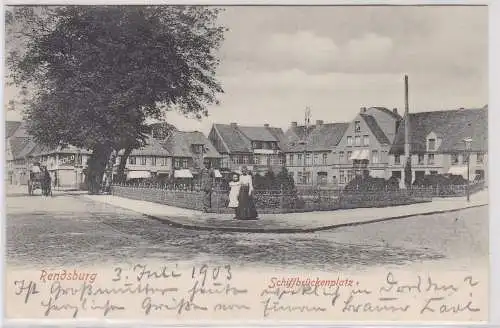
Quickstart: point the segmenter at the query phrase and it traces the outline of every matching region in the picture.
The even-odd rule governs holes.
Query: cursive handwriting
[[[327,309],[324,307],[318,306],[296,305],[280,305],[280,301],[271,301],[270,297],[260,303],[264,304],[263,315],[265,317],[269,317],[270,313],[281,312],[325,312]]]
[[[435,297],[433,298],[429,298],[421,309],[420,314],[428,312],[434,312],[439,311],[439,313],[454,313],[467,312],[465,311],[472,312],[477,312],[481,310],[473,306],[472,301],[469,301],[465,304],[448,304],[444,303],[445,297]]]
[[[37,286],[35,282],[31,281],[27,284],[24,279],[20,281],[15,281],[14,284],[17,288],[16,292],[14,293],[19,296],[24,294],[25,299],[24,300],[24,304],[27,304],[29,300],[31,295],[35,295],[39,293],[38,289],[37,291]]]
[[[392,291],[398,293],[410,293],[414,291],[421,293],[422,291],[421,287],[422,283],[422,279],[418,274],[417,278],[417,282],[410,284],[400,284],[395,278],[392,272],[389,272],[386,277],[385,284],[389,286],[384,286],[380,287],[379,292],[390,292]]]
[[[195,303],[190,301],[183,298],[179,300],[172,298],[170,304],[164,303],[153,303],[151,297],[147,297],[142,301],[141,306],[142,310],[144,310],[145,315],[149,315],[153,311],[160,311],[164,310],[171,311],[176,311],[178,315],[186,311],[206,311],[209,309],[205,306],[200,306]]]
[[[61,304],[59,305],[55,303],[56,301],[51,295],[48,301],[41,301],[41,306],[45,308],[44,316],[49,316],[54,310],[55,312],[69,310],[73,311],[72,317],[76,318],[79,312],[80,308],[79,306],[66,303],[67,304]],[[85,298],[80,305],[83,310],[91,309],[92,310],[103,310],[103,316],[107,316],[110,311],[126,310],[123,306],[114,305],[110,300],[106,300],[106,302],[102,305],[96,305],[95,300],[93,300],[91,305],[87,306],[87,299]]]
[[[344,303],[344,307],[341,312],[406,312],[410,307],[410,305],[399,306],[401,305],[384,304],[386,302],[394,301],[398,301],[398,298],[378,298],[378,301],[383,304],[372,304],[372,302],[354,303],[354,296],[350,295],[348,299]]]

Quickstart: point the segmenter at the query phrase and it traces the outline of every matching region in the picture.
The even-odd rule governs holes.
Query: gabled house
[[[154,134],[147,139],[145,146],[139,149],[134,149],[127,159],[126,170],[127,179],[145,179],[154,177],[158,177],[162,180],[185,179],[191,179],[195,178],[203,167],[205,162],[211,162],[213,168],[218,168],[220,164],[220,155],[208,139],[201,132],[197,131],[187,132],[173,129],[166,133]],[[121,150],[116,158],[115,167],[115,172],[120,160],[120,156],[124,154]]]
[[[315,125],[307,126],[298,126],[296,122],[292,122],[290,128],[286,131],[285,136],[286,144],[284,148],[286,155],[286,165],[287,169],[293,177],[296,185],[319,185],[336,184],[335,175],[333,169],[334,159],[332,155],[333,150],[341,139],[350,123],[325,123],[321,120],[317,120]]]
[[[216,149],[222,156],[221,168],[232,171],[238,171],[241,166],[245,165],[252,171],[258,173],[264,173],[270,169],[276,171],[280,170],[284,164],[283,150],[284,133],[280,128],[270,127],[267,123],[263,126],[240,126],[235,122],[230,124],[214,124],[212,127],[208,137]]]
[[[488,125],[488,108],[486,106],[480,109],[465,109],[409,113],[409,145],[412,167],[412,181],[427,174],[450,174],[461,175],[467,179],[467,162],[469,158],[469,180],[487,180]],[[406,161],[404,157],[405,133],[405,127],[403,123],[398,131],[393,145],[390,151],[391,156],[390,163],[391,174],[398,177],[402,175]],[[465,139],[471,138],[470,150],[466,150]]]
[[[397,113],[397,109],[390,110],[382,107],[372,107],[368,108],[362,107],[357,115],[350,123],[341,139],[333,151],[335,174],[338,179],[340,185],[348,184],[356,175],[369,175],[375,177],[388,178],[387,168],[389,164],[389,152],[397,131],[402,121],[401,116]]]
[[[53,183],[58,187],[78,188],[80,183],[84,182],[83,168],[91,152],[78,149],[72,146],[47,147],[37,144],[27,132],[25,123],[18,122],[16,130],[7,127],[9,136],[7,139],[7,179],[9,184],[15,184],[24,185],[28,183],[29,175],[29,171],[34,162],[38,162],[42,165],[47,167],[52,177]]]
[[[217,151],[210,141],[202,132],[196,131],[187,132],[183,131],[174,131],[162,144],[163,148],[168,152],[171,165],[171,173],[174,178],[196,178],[204,167],[204,163],[210,162],[212,168],[214,168],[216,177],[220,177],[219,169],[221,164],[221,156]]]

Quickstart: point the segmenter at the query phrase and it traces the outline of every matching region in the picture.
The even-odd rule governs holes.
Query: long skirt
[[[249,186],[241,186],[238,198],[238,206],[236,215],[238,219],[256,219],[258,215],[255,205],[253,197],[249,195]]]

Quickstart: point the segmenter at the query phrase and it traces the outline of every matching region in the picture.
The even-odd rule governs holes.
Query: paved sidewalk
[[[403,218],[418,215],[434,214],[442,212],[455,211],[470,207],[484,206],[488,204],[488,192],[485,190],[472,195],[469,204],[464,197],[450,198],[435,198],[432,202],[400,206],[380,208],[364,208],[329,211],[323,211],[300,213],[274,214],[261,214],[258,220],[245,221],[232,219],[234,215],[205,213],[198,211],[185,209],[149,202],[135,200],[108,195],[84,195],[92,200],[135,211],[165,222],[173,226],[198,230],[208,230],[242,232],[275,233],[287,233],[310,232],[331,229],[344,226],[363,224],[387,220]]]

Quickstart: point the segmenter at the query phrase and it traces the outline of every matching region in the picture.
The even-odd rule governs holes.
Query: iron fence
[[[269,190],[254,190],[253,197],[257,208],[260,213],[276,213],[299,212],[330,210],[365,207],[382,207],[412,204],[422,202],[432,201],[432,190],[421,188],[385,192],[368,190],[360,191],[345,191],[341,189],[331,189],[285,190],[281,188]],[[201,209],[206,193],[198,188],[187,188],[176,186],[156,184],[114,184],[111,189],[112,194],[123,197],[140,200],[155,202],[178,207],[193,209]],[[210,192],[211,200],[211,212],[220,213],[232,213],[233,209],[228,208],[229,198],[229,190],[218,186]]]

